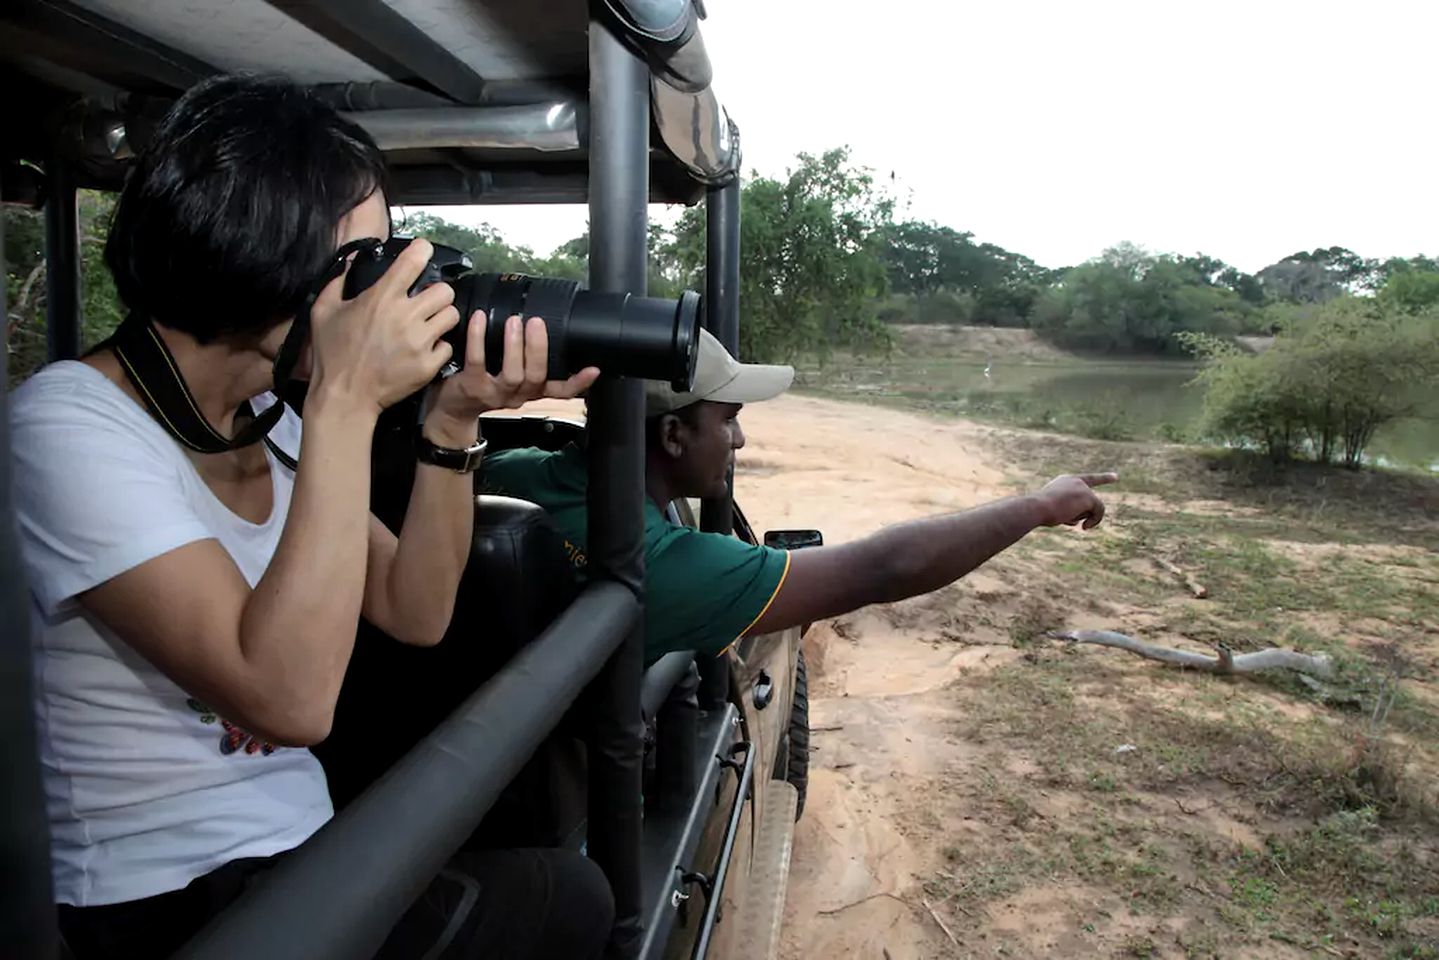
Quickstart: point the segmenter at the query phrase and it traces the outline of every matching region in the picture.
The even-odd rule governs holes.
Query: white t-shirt
[[[272,559],[288,513],[294,476],[267,450],[274,492],[272,516],[260,525],[238,518],[213,495],[181,448],[139,405],[95,369],[74,361],[51,364],[17,389],[11,399],[14,493],[34,615],[37,716],[58,903],[88,906],[133,900],[172,891],[234,859],[271,855],[298,846],[333,815],[323,769],[307,749],[265,746],[216,716],[80,608],[73,597],[155,557],[194,541],[216,539],[253,587]],[[300,420],[288,409],[269,436],[292,456],[299,450]],[[255,400],[256,413],[275,400],[267,395]]]

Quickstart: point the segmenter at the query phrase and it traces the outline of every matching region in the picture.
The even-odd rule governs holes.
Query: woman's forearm
[[[341,401],[329,402],[322,392],[307,403],[303,458],[297,470],[288,517],[273,559],[246,602],[240,624],[240,646],[244,660],[269,689],[265,696],[285,715],[284,727],[299,730],[310,742],[324,738],[352,649],[365,588],[371,445],[375,420],[367,410]]]
[[[474,476],[423,463],[416,468],[415,480],[395,554],[386,572],[383,628],[398,640],[417,645],[435,644],[443,637],[452,616],[456,594],[469,555],[472,539],[474,503]],[[473,444],[478,437],[478,420],[456,422],[433,416],[425,423],[425,436],[437,445],[459,449]]]

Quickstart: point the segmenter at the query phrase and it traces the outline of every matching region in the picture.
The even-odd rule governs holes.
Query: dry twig
[[[1196,599],[1204,599],[1208,597],[1208,592],[1206,587],[1198,582],[1194,577],[1167,559],[1156,556],[1152,558],[1156,564],[1183,582]]]

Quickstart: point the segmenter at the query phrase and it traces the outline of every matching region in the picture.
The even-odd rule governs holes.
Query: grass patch
[[[1369,717],[1358,715],[1290,715],[1267,706],[1263,685],[1254,700],[1229,695],[1216,717],[1204,693],[1235,685],[1219,678],[1167,674],[1155,680],[1171,689],[1142,690],[1094,673],[1094,658],[1055,649],[957,686],[953,694],[963,699],[967,737],[991,744],[983,775],[968,780],[965,810],[1021,828],[1025,834],[995,857],[992,849],[970,870],[963,848],[949,851],[958,871],[932,891],[980,900],[1007,896],[1033,882],[1079,883],[1100,889],[1142,916],[1213,916],[1215,935],[1190,930],[1178,940],[1187,957],[1245,955],[1245,947],[1274,939],[1307,948],[1346,940],[1366,945],[1363,955],[1422,950],[1439,906],[1439,818],[1382,740],[1368,735]],[[1238,843],[1203,816],[1211,809],[1250,810],[1256,843]],[[1003,761],[1017,751],[1024,756],[1026,775],[1014,774]],[[1062,816],[1045,807],[1065,797]],[[1119,743],[1136,748],[1116,754]]]

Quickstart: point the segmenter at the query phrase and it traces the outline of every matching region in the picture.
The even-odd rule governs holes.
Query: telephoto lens
[[[560,380],[593,365],[608,374],[666,381],[678,392],[692,387],[697,355],[702,298],[687,290],[677,299],[641,297],[623,293],[592,293],[576,281],[516,274],[474,274],[469,256],[446,245],[434,244],[432,259],[408,292],[412,295],[435,282],[452,284],[461,322],[445,336],[454,349],[455,362],[463,363],[468,318],[477,310],[484,310],[490,319],[486,329],[486,368],[497,374],[503,362],[504,324],[508,316],[539,317],[546,323],[549,349],[547,377]],[[361,249],[349,266],[343,296],[350,300],[380,278],[411,239],[395,238]]]

